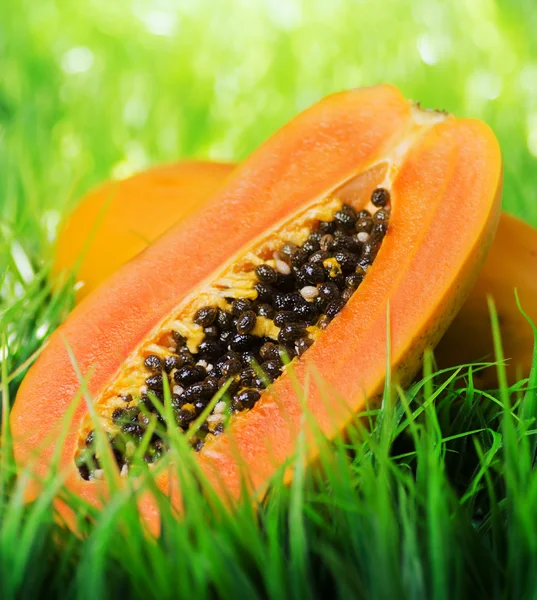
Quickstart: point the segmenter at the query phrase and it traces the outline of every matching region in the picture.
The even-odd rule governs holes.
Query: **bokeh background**
[[[0,195],[1,219],[0,266],[3,270],[15,243],[17,259],[38,268],[49,261],[54,236],[62,216],[89,187],[109,177],[121,178],[154,163],[188,157],[240,160],[294,114],[332,91],[386,81],[399,85],[405,94],[425,105],[487,120],[501,141],[505,163],[504,207],[537,225],[536,159],[537,151],[537,9],[534,0],[92,0],[6,0],[0,3]]]

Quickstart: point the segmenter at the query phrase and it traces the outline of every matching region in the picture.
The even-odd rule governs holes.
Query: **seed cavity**
[[[327,327],[359,288],[376,256],[387,232],[390,210],[390,194],[386,188],[377,188],[372,192],[370,205],[379,210],[359,210],[336,199],[323,208],[316,218],[272,239],[265,250],[248,253],[242,261],[241,268],[226,274],[213,283],[210,292],[201,291],[190,316],[170,317],[139,362],[129,363],[126,374],[115,383],[102,405],[109,406],[108,412],[101,410],[103,424],[121,475],[127,477],[133,457],[149,429],[152,433],[143,458],[151,466],[167,452],[167,429],[174,425],[188,435],[190,444],[195,451],[200,451],[210,439],[222,433],[233,414],[252,409],[261,397],[262,391],[282,374],[288,361],[303,356],[314,343],[318,333]],[[103,470],[96,446],[95,432],[88,423],[81,434],[75,461],[81,478],[92,481],[102,476]],[[206,409],[213,397],[225,385],[226,391],[197,431],[191,432],[191,425]],[[164,417],[165,389],[170,391],[169,400],[175,423],[168,423]]]

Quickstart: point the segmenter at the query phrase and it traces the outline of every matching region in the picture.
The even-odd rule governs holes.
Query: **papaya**
[[[217,490],[231,500],[241,497],[245,486],[254,496],[264,491],[273,474],[296,454],[298,432],[303,431],[308,460],[318,457],[317,432],[330,439],[339,435],[358,414],[381,398],[388,365],[392,380],[406,386],[419,370],[424,350],[435,346],[460,308],[475,281],[495,235],[501,207],[502,164],[500,150],[493,133],[483,122],[421,109],[389,84],[333,94],[294,118],[233,171],[212,198],[118,270],[75,308],[53,335],[23,381],[10,416],[15,458],[20,465],[30,465],[39,481],[48,473],[57,451],[67,489],[98,505],[107,500],[108,486],[95,445],[96,423],[106,433],[115,461],[118,481],[129,482],[131,458],[138,448],[151,468],[157,468],[168,447],[170,430],[183,432],[200,469]],[[161,471],[155,482],[180,506],[180,488],[171,470]],[[145,504],[141,512],[155,530],[159,512]],[[69,428],[60,449],[55,446],[67,417]],[[82,390],[92,401],[75,401]],[[203,421],[193,432],[190,424]]]
[[[59,234],[54,273],[59,274],[63,269],[71,273],[79,262],[77,276],[81,286],[77,290],[78,301],[90,292],[118,267],[132,258],[167,229],[170,222],[175,223],[202,206],[223,183],[234,167],[233,163],[212,163],[208,161],[186,161],[151,169],[125,180],[106,184],[88,194],[67,219]],[[512,383],[528,375],[532,364],[533,346],[532,330],[518,308],[513,291],[517,289],[524,309],[537,324],[537,284],[534,275],[537,271],[537,230],[518,218],[503,211],[491,249],[476,283],[458,314],[437,346],[435,353],[439,369],[479,361],[495,361],[487,296],[493,297],[499,318],[508,381]],[[497,369],[494,365],[474,371],[474,382],[482,389],[497,387]],[[87,252],[81,257],[82,241],[90,236],[90,230],[94,231]],[[147,219],[147,198],[155,209]],[[127,212],[127,219],[120,217]]]
[[[198,209],[221,185],[227,175],[231,172],[233,164],[191,160],[155,167],[122,181],[112,181],[89,193],[81,200],[62,226],[57,241],[52,273],[56,276],[63,271],[74,272],[78,283],[76,287],[76,302],[81,300],[125,262],[139,253],[177,221]]]
[[[496,236],[484,266],[476,283],[466,301],[434,352],[440,368],[478,361],[495,361],[489,309],[487,298],[492,296],[498,316],[508,381],[512,384],[520,379],[529,375],[532,362],[534,340],[532,328],[518,307],[515,295],[516,288],[523,311],[537,324],[537,230],[518,218],[504,212],[501,216]],[[477,370],[474,374],[476,385],[484,389],[498,386],[496,364],[484,369]]]

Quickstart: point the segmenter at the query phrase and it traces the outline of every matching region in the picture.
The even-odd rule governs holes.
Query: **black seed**
[[[178,370],[174,374],[174,379],[177,384],[184,386],[189,385],[193,383],[201,381],[206,375],[206,370],[198,366],[187,365]]]
[[[308,260],[309,256],[309,252],[303,248],[300,248],[294,252],[291,257],[291,262],[292,266],[297,267],[301,266]],[[311,252],[319,249],[317,248]]]
[[[274,268],[266,264],[262,264],[255,268],[255,273],[258,279],[263,283],[268,284],[272,284],[277,281],[278,275]]]
[[[278,335],[278,340],[280,343],[287,344],[295,342],[298,339],[306,334],[306,327],[304,323],[298,322],[300,323],[288,323],[283,326],[280,331]]]
[[[190,385],[186,388],[184,394],[187,401],[193,403],[197,401],[210,399],[214,394],[212,385],[210,386],[206,385],[205,382],[198,382]]]
[[[86,437],[85,441],[85,445],[88,447],[92,445],[95,439],[95,431],[93,430],[91,430]]]
[[[390,199],[390,195],[388,191],[384,188],[377,188],[372,192],[371,199],[372,204],[377,207],[383,207],[388,203]]]
[[[213,326],[205,327],[204,330],[205,338],[212,339],[214,339],[218,337],[220,332],[219,333],[219,328],[215,325],[211,325]]]
[[[346,287],[352,291],[356,290],[362,281],[363,281],[364,275],[361,273],[356,272],[349,275],[345,278],[345,283]]]
[[[164,365],[164,369],[166,373],[169,373],[174,369],[180,368],[184,364],[183,362],[179,357],[175,356],[169,356],[165,358]]]
[[[251,332],[254,328],[256,323],[256,314],[252,309],[241,314],[237,321],[236,327],[238,334],[247,334]]]
[[[177,421],[180,427],[184,429],[188,428],[189,423],[197,417],[195,411],[191,411],[183,408],[178,411],[177,416]]]
[[[247,385],[248,382],[256,377],[256,372],[254,368],[249,366],[249,367],[244,368],[240,373],[240,380],[243,386]]]
[[[315,242],[316,243],[320,242],[320,241],[322,237],[322,233],[317,231],[312,231],[309,235],[307,239],[307,241]]]
[[[310,257],[308,262],[311,263],[315,263],[320,264],[330,256],[328,252],[324,250],[318,250],[317,252],[313,253]]]
[[[307,302],[307,301],[303,304],[298,304],[294,307],[293,312],[295,316],[295,320],[300,320],[305,321],[309,323],[316,319],[318,315],[318,310],[316,306],[313,302]]]
[[[211,326],[214,322],[217,316],[217,312],[218,312],[216,307],[207,306],[199,309],[195,314],[193,319],[195,323],[204,327]]]
[[[276,284],[278,291],[283,292],[287,292],[292,291],[295,287],[295,281],[293,273],[286,275],[279,274],[277,283]]]
[[[313,344],[313,340],[307,337],[304,337],[299,339],[295,342],[295,346],[298,356],[300,356]]]
[[[266,361],[271,360],[279,360],[280,358],[277,345],[271,342],[267,342],[262,345],[259,351],[260,356],[262,360]]]
[[[368,266],[373,262],[378,252],[380,246],[377,242],[369,241],[364,244],[362,253],[360,257],[359,266],[363,267]]]
[[[357,214],[357,218],[358,220],[371,217],[371,213],[367,210],[365,209],[361,209]]]
[[[205,387],[209,390],[211,390],[213,396],[218,390],[218,378],[215,377],[211,375],[204,380]]]
[[[352,206],[348,205],[343,205],[341,209],[335,213],[334,218],[335,222],[346,229],[352,228],[356,222],[357,216],[356,212]]]
[[[236,359],[232,359],[225,362],[220,368],[221,373],[223,377],[228,378],[239,373],[241,369],[242,365],[240,361]]]
[[[296,321],[296,317],[294,312],[289,310],[280,311],[275,314],[273,319],[274,323],[277,327],[282,327],[286,323]]]
[[[226,347],[228,346],[230,342],[232,337],[236,334],[234,330],[227,330],[223,332],[222,332],[219,339],[220,339],[221,343]]]
[[[308,254],[309,255],[316,251],[320,249],[320,246],[319,241],[308,239],[302,246],[302,250]]]
[[[275,310],[283,310],[287,309],[287,306],[286,295],[278,292],[274,295],[272,304]]]
[[[81,478],[89,482],[91,473],[87,464],[84,463],[79,466],[78,467],[79,474]]]
[[[163,389],[163,380],[162,375],[158,374],[160,375],[153,375],[145,379],[145,382],[148,388],[152,390],[159,391]]]
[[[230,344],[230,348],[235,351],[240,352],[244,352],[250,349],[255,346],[257,340],[256,337],[250,334],[244,334],[236,333],[231,339]]]
[[[259,304],[256,308],[256,311],[258,316],[268,318],[266,319],[271,319],[273,318],[275,313],[274,309],[271,305],[266,303],[261,303],[263,304]]]
[[[141,439],[144,433],[144,429],[141,425],[133,423],[126,423],[121,427],[121,431],[125,434],[133,437]]]
[[[319,291],[319,296],[322,300],[326,301],[330,301],[334,300],[338,298],[340,294],[339,289],[335,283],[331,282],[327,282],[320,285],[318,289]]]
[[[285,242],[282,246],[280,250],[280,253],[284,255],[285,257],[289,257],[296,251],[298,247],[294,244],[291,242]]]
[[[368,218],[363,218],[357,221],[355,226],[357,233],[362,232],[371,233],[371,231],[373,227],[373,222],[371,218],[367,217]]]
[[[388,224],[384,221],[380,221],[375,223],[371,234],[375,241],[380,242],[384,237],[388,229]]]
[[[181,366],[189,364],[194,364],[196,361],[191,353],[187,349],[183,349],[178,354],[177,358]]]
[[[317,264],[308,263],[301,268],[301,274],[308,283],[313,284],[322,283],[325,278],[325,272],[323,267]]]
[[[341,251],[355,253],[359,252],[361,248],[361,242],[353,237],[349,235],[344,235],[346,236],[341,236],[335,239],[332,245],[331,251],[336,252]]]
[[[333,319],[341,310],[344,306],[345,303],[341,300],[337,300],[330,302],[327,306],[326,311],[326,315],[329,319]]]
[[[126,414],[127,414],[125,410],[121,408],[118,408],[113,411],[112,415],[112,419],[115,423],[119,423],[124,422],[128,419],[126,419]]]
[[[234,316],[239,317],[243,313],[247,311],[252,309],[252,302],[248,299],[244,298],[240,298],[234,300],[231,305],[231,311]]]
[[[318,226],[318,231],[322,234],[331,234],[335,231],[336,225],[333,221],[319,221]]]
[[[339,264],[344,274],[348,274],[354,271],[357,265],[358,260],[356,256],[352,253],[344,251],[339,251],[333,256]]]
[[[341,300],[345,303],[347,303],[350,299],[354,292],[354,290],[348,288],[344,290],[341,295]]]
[[[237,352],[232,351],[228,351],[219,359],[217,360],[224,362],[234,359],[239,361],[240,362],[242,358],[241,354]]]
[[[293,310],[298,304],[302,304],[306,302],[298,292],[292,292],[285,294],[283,305],[284,303],[282,310]]]
[[[270,302],[274,293],[274,289],[271,286],[264,283],[256,283],[254,288],[257,293],[257,301],[265,303]]]
[[[198,348],[199,355],[206,359],[213,359],[218,357],[224,352],[225,348],[223,344],[218,340],[206,340],[201,343]]]
[[[233,328],[233,316],[231,313],[219,308],[217,313],[216,322],[218,326],[219,326],[221,330],[227,330]]]
[[[178,348],[186,345],[186,338],[180,334],[176,331],[172,331],[171,333],[172,337],[176,344]]]
[[[388,208],[383,208],[379,210],[374,213],[373,217],[373,221],[376,222],[386,222],[389,220],[389,216],[390,212]]]
[[[252,408],[259,399],[260,395],[259,391],[251,389],[247,389],[249,390],[244,390],[237,395],[236,394],[235,400],[239,403],[245,408]]]
[[[120,398],[123,402],[127,403],[132,401],[132,399],[133,399],[131,394],[124,394],[120,396]]]
[[[159,357],[155,355],[150,355],[145,358],[144,363],[144,364],[148,370],[152,371],[157,372],[161,371],[162,367],[161,361]]]
[[[216,436],[219,435],[224,432],[224,427],[223,423],[219,423],[215,428],[212,434]]]
[[[345,288],[344,276],[341,274],[337,274],[336,276],[332,277],[330,277],[329,281],[333,283],[341,290]]]
[[[276,379],[281,373],[281,360],[269,360],[261,364],[263,370],[271,380]]]

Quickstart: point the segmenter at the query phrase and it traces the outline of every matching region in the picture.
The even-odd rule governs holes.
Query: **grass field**
[[[269,496],[255,512],[247,503],[231,515],[217,502],[210,505],[184,472],[188,511],[183,522],[175,521],[162,497],[163,537],[149,541],[136,518],[136,490],[119,491],[99,515],[76,498],[64,498],[76,513],[82,537],[74,536],[56,522],[50,501],[62,485],[53,473],[44,494],[28,507],[21,500],[26,474],[16,472],[9,446],[8,413],[27,363],[72,306],[72,289],[51,290],[48,275],[58,225],[84,191],[110,177],[121,178],[154,163],[188,157],[240,160],[293,115],[329,92],[388,80],[424,105],[486,120],[500,139],[505,163],[504,208],[537,226],[537,38],[537,14],[532,1],[515,1],[347,0],[195,0],[115,0],[0,1],[0,324],[3,446],[0,451],[0,598],[62,597],[205,598],[537,598],[537,493],[535,423],[537,376],[488,393],[474,387],[475,364],[433,375],[427,363],[422,382],[390,395],[369,434],[356,427],[345,441],[324,445],[321,469],[305,470],[297,459],[293,486],[288,489],[275,481]]]

